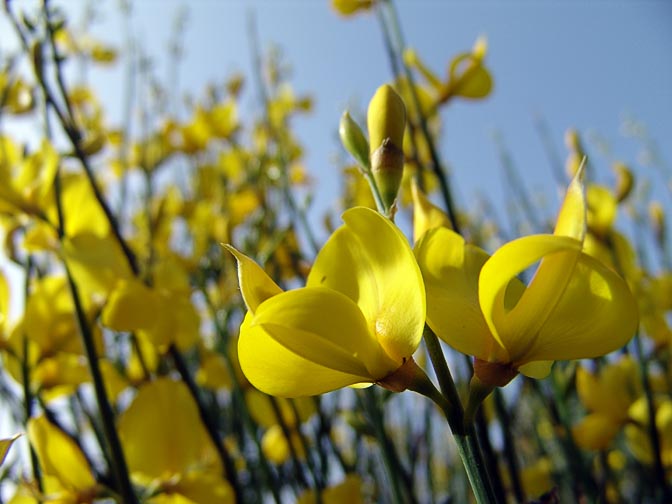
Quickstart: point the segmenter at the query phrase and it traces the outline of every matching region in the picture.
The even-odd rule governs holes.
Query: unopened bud
[[[666,220],[664,211],[662,205],[657,201],[652,201],[649,206],[649,216],[656,240],[660,246],[664,245],[666,237]]]
[[[367,115],[367,121],[370,143],[370,153],[371,169],[382,198],[386,206],[391,206],[396,198],[403,174],[404,159],[403,148],[403,138],[406,120],[406,109],[402,99],[390,85],[382,85],[376,92],[370,102]]]
[[[341,117],[339,125],[339,135],[343,146],[357,161],[361,167],[367,170],[370,170],[369,151],[369,144],[359,125],[354,121],[346,110]]]
[[[582,150],[578,133],[575,129],[569,128],[565,133],[565,144],[567,148],[571,151],[576,152],[581,152]]]
[[[617,162],[613,164],[613,169],[616,173],[617,181],[616,179],[615,197],[620,202],[624,201],[630,194],[634,186],[634,177],[632,172],[624,163]]]

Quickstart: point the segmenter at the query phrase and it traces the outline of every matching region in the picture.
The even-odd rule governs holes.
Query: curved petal
[[[427,323],[438,336],[458,351],[489,361],[496,346],[501,354],[503,350],[493,338],[481,311],[478,296],[478,279],[482,267],[489,257],[487,253],[479,248],[467,245],[460,235],[446,228],[437,228],[426,233],[415,247],[416,256],[424,279],[427,295]],[[500,358],[506,362],[508,356],[504,355]]]
[[[320,287],[308,287],[283,293],[268,300],[259,306],[252,322],[253,326],[259,325],[273,338],[289,350],[313,362],[338,371],[364,376],[370,376],[374,381],[383,378],[402,365],[391,360],[368,330],[367,323],[358,307],[351,299],[336,291]]]
[[[368,324],[371,334],[375,334],[379,342],[390,357],[399,362],[413,354],[421,340],[425,317],[425,292],[420,271],[412,251],[404,235],[390,220],[369,208],[357,207],[343,213],[344,225],[334,232],[318,255],[307,281],[308,287],[321,286],[336,290],[344,294],[358,305]]]
[[[578,263],[562,296],[540,331],[534,343],[522,358],[522,362],[544,359],[566,360],[599,357],[620,348],[630,340],[636,331],[638,323],[637,304],[626,283],[622,278],[598,261],[585,254],[581,254]]]
[[[479,281],[479,300],[486,321],[494,336],[508,351],[513,362],[518,361],[520,356],[527,353],[537,334],[557,304],[572,276],[575,264],[580,254],[581,242],[570,237],[549,235],[534,235],[515,240],[504,245],[486,262],[482,269]],[[528,288],[518,295],[515,277],[541,259],[541,262]],[[539,358],[539,360],[557,359],[552,356]]]
[[[248,309],[253,313],[263,301],[282,292],[282,290],[258,264],[248,257],[230,245],[223,245],[236,258],[238,265],[238,269],[239,283],[243,299]]]
[[[586,200],[582,181],[585,170],[584,163],[582,163],[567,189],[564,200],[557,217],[554,235],[559,236],[567,236],[578,240],[583,241],[586,231]]]
[[[241,326],[238,344],[238,353],[240,365],[246,377],[254,387],[270,395],[282,397],[296,397],[320,394],[365,381],[372,381],[370,377],[354,375],[337,371],[317,364],[294,353],[276,341],[260,326],[251,326],[253,315],[248,312]]]

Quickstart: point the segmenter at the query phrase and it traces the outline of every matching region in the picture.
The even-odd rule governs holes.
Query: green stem
[[[491,482],[483,456],[481,452],[473,422],[465,422],[464,411],[460,398],[437,337],[427,325],[423,334],[435,373],[439,382],[442,394],[439,393],[426,377],[426,382],[421,389],[411,389],[430,398],[442,409],[458,447],[458,452],[465,468],[468,478],[478,504],[493,504],[499,502]]]
[[[383,460],[387,474],[393,493],[394,502],[398,504],[405,504],[409,502],[414,502],[412,488],[409,484],[410,479],[400,460],[396,449],[392,441],[385,430],[383,417],[377,399],[376,389],[372,388],[368,388],[361,393],[358,397],[369,420],[375,436],[380,446]],[[406,492],[402,486],[403,481],[406,487]]]
[[[521,481],[518,460],[513,437],[510,429],[511,419],[505,403],[501,390],[498,388],[494,390],[495,406],[501,429],[503,433],[505,458],[508,469],[511,485],[516,502],[525,502],[525,495]]]
[[[575,442],[571,433],[570,415],[565,402],[563,393],[557,380],[555,371],[550,374],[550,381],[553,389],[554,403],[557,415],[555,419],[562,428],[565,433],[561,438],[561,444],[565,452],[566,461],[571,468],[572,475],[579,481],[575,481],[573,490],[576,497],[579,501],[582,497],[580,490],[583,490],[591,502],[594,501],[598,493],[591,471]],[[577,488],[577,483],[580,483],[581,488]]]
[[[292,439],[292,433],[284,418],[276,397],[268,396],[271,405],[277,421],[286,440],[289,449],[290,457],[292,462],[296,477],[301,486],[305,488],[309,487],[309,483],[304,471],[303,465],[300,460]]]

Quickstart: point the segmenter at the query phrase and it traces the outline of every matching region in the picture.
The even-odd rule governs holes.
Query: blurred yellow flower
[[[392,222],[369,208],[354,208],[343,214],[345,224],[335,231],[318,255],[304,288],[283,292],[258,265],[235,249],[229,248],[238,260],[241,291],[249,311],[240,329],[239,356],[241,367],[252,385],[271,395],[290,397],[319,394],[354,384],[379,382],[402,366],[411,356],[420,342],[425,318],[425,294],[419,269],[406,238]]]
[[[27,427],[28,438],[38,458],[42,472],[43,482],[43,489],[46,501],[61,504],[68,504],[80,502],[91,502],[100,491],[88,462],[77,444],[44,416],[29,419]]]
[[[233,503],[235,498],[227,481],[223,478],[221,465],[211,441],[200,419],[197,406],[184,383],[165,378],[160,378],[140,388],[132,403],[119,419],[119,434],[131,474],[138,483],[156,488],[159,495],[148,502],[192,502],[197,503],[212,502]]]
[[[616,362],[608,364],[601,369],[598,375],[591,374],[583,367],[577,368],[576,381],[576,387],[579,398],[590,413],[572,428],[573,437],[578,445],[584,448],[597,450],[607,448],[612,440],[627,421],[629,417],[629,408],[641,395],[641,379],[637,365],[630,356],[625,356]]]

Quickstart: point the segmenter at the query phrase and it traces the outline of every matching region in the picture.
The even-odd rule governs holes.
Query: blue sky
[[[496,200],[503,201],[501,168],[492,135],[499,130],[516,164],[532,188],[547,192],[554,187],[548,160],[533,121],[541,114],[549,124],[555,148],[564,157],[563,133],[570,126],[584,133],[596,133],[608,142],[611,157],[634,162],[640,145],[622,134],[623,118],[631,115],[645,124],[668,164],[672,161],[672,57],[672,3],[663,1],[622,2],[538,1],[508,1],[504,2],[407,0],[397,2],[407,43],[438,73],[443,75],[452,56],[471,47],[477,36],[486,35],[490,44],[487,63],[495,78],[494,92],[485,102],[456,102],[443,110],[444,128],[440,146],[443,158],[450,167],[459,200],[468,207],[476,191]],[[262,49],[277,44],[292,67],[292,81],[297,92],[313,94],[316,106],[312,115],[296,120],[294,125],[307,150],[307,166],[317,178],[316,192],[322,209],[335,199],[332,189],[339,180],[332,158],[339,148],[334,136],[341,112],[352,103],[362,109],[378,85],[391,79],[378,21],[372,13],[345,19],[334,14],[327,0],[197,0],[192,2],[147,0],[134,3],[132,25],[138,40],[155,59],[158,75],[167,76],[166,46],[176,16],[186,17],[185,52],[179,75],[180,90],[198,96],[208,82],[221,82],[235,70],[251,76],[250,52],[247,23],[248,13],[255,13]],[[101,2],[102,21],[94,25],[96,34],[103,40],[122,46],[123,21],[116,10],[117,1]],[[121,65],[117,71],[104,71],[92,81],[114,111],[121,98]],[[250,84],[247,96],[255,97]],[[610,158],[594,157],[599,162]]]
[[[406,40],[438,74],[444,74],[453,55],[470,48],[478,35],[485,35],[490,43],[487,64],[495,78],[494,92],[487,100],[476,102],[458,101],[443,109],[444,129],[440,144],[442,157],[449,166],[460,205],[470,208],[476,192],[501,204],[505,199],[502,170],[492,136],[498,130],[530,188],[554,197],[556,193],[547,156],[534,124],[534,116],[542,116],[549,125],[555,149],[564,157],[563,134],[569,126],[605,140],[610,152],[605,156],[588,144],[605,182],[609,182],[608,160],[636,161],[641,144],[622,135],[623,118],[631,115],[646,126],[669,170],[672,162],[672,1],[470,1],[409,0],[397,1]],[[166,45],[176,16],[186,20],[184,36],[185,55],[179,70],[179,92],[200,96],[208,82],[223,82],[234,70],[252,76],[247,20],[250,13],[255,15],[262,48],[278,45],[293,69],[292,82],[298,93],[310,93],[315,99],[314,113],[296,120],[294,126],[307,150],[306,164],[316,180],[317,211],[327,208],[335,202],[338,174],[333,159],[338,149],[336,130],[341,112],[351,104],[362,111],[377,86],[391,79],[377,16],[365,14],[345,19],[333,13],[327,0],[141,0],[133,3],[132,26],[136,39],[154,59],[158,76],[164,80],[169,76]],[[91,73],[91,82],[107,105],[110,118],[120,122],[123,96],[123,64]],[[116,0],[104,0],[95,4],[102,15],[92,31],[98,38],[122,48],[124,25]],[[77,19],[87,2],[60,2]],[[250,78],[246,95],[252,104],[255,95]]]
[[[669,142],[672,126],[672,3],[661,1],[623,2],[535,1],[509,1],[505,2],[408,0],[397,2],[407,44],[415,48],[431,68],[443,75],[452,56],[471,47],[477,36],[486,35],[490,44],[487,63],[496,80],[492,97],[480,102],[456,102],[443,110],[444,126],[440,152],[450,168],[461,204],[468,206],[476,191],[499,202],[503,199],[501,169],[492,135],[499,130],[516,164],[532,188],[548,192],[554,188],[547,156],[533,122],[536,115],[542,115],[550,127],[555,147],[564,156],[563,133],[570,126],[584,133],[598,134],[609,145],[609,156],[594,156],[608,181],[607,161],[615,157],[634,163],[639,152],[639,143],[622,135],[623,118],[630,115],[645,124],[652,138],[657,141],[663,161],[672,163],[672,147]],[[254,12],[263,49],[278,44],[293,69],[292,80],[296,90],[313,94],[316,106],[312,114],[295,122],[296,129],[307,149],[307,166],[317,178],[318,208],[325,208],[337,198],[332,189],[339,179],[332,158],[338,147],[334,137],[341,112],[352,103],[364,107],[377,86],[391,78],[377,17],[369,13],[346,19],[335,15],[327,0],[177,1],[144,0],[133,5],[133,24],[136,37],[155,58],[160,77],[167,75],[165,48],[175,16],[186,9],[185,56],[180,69],[180,91],[199,95],[207,82],[220,82],[237,69],[250,76],[250,56],[247,15]],[[121,45],[122,19],[115,12],[116,2],[102,2],[103,22],[95,28],[102,39]],[[105,70],[100,81],[101,93],[113,102],[120,99],[120,89]]]

